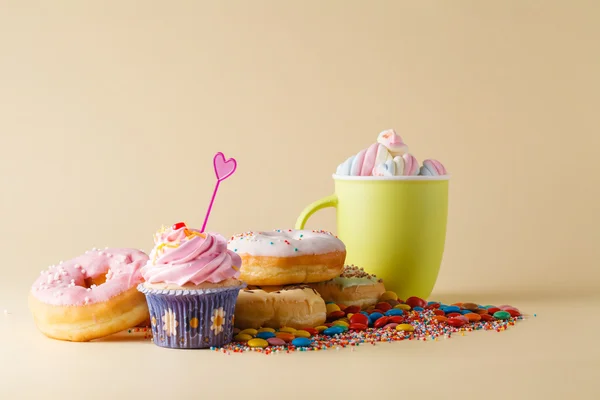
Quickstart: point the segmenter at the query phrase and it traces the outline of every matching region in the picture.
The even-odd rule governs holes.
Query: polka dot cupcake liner
[[[160,290],[147,288],[141,283],[137,289],[145,294],[149,309],[153,342],[160,347],[179,349],[198,349],[224,346],[232,341],[234,324],[234,312],[239,290],[243,289],[246,285],[200,290]]]

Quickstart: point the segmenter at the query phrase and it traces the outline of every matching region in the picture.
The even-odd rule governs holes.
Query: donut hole
[[[93,277],[88,277],[84,279],[84,287],[89,288],[93,285],[98,286],[106,282],[106,273]]]

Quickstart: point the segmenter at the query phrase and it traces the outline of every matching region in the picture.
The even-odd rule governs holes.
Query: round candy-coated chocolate
[[[395,306],[394,307],[394,308],[399,309],[406,311],[407,311],[411,310],[411,306],[410,306],[407,304],[399,304]]]
[[[254,338],[252,339],[251,339],[247,342],[248,346],[255,348],[264,348],[268,346],[269,345],[267,341],[263,339],[258,338]]]
[[[275,333],[275,329],[268,327],[262,327],[257,330],[258,333],[263,332],[270,332]]]
[[[296,331],[296,329],[291,327],[283,327],[279,329],[279,332],[284,332],[294,334]]]
[[[369,321],[369,317],[365,316],[364,314],[358,313],[359,314],[355,314],[349,319],[351,324],[356,323],[367,325],[368,325]]]
[[[453,318],[448,318],[446,322],[447,324],[452,326],[455,327],[460,327],[466,324],[466,323],[464,320],[460,319],[457,317],[451,317]]]
[[[391,322],[383,326],[383,329],[395,329],[398,324],[399,323],[395,323]]]
[[[401,304],[396,300],[395,300],[389,299],[391,300],[386,300],[386,304],[387,303],[391,306],[393,307],[399,304]]]
[[[326,308],[327,314],[328,314],[335,311],[339,311],[341,310],[339,306],[337,304],[333,303],[328,303],[327,305],[326,303]]]
[[[391,309],[387,311],[386,310],[385,316],[399,316],[404,314],[404,311],[400,309]]]
[[[378,309],[384,312],[392,308],[392,307],[389,303],[385,302],[381,302],[376,304],[376,309]]]
[[[389,322],[389,317],[383,316],[382,316],[374,322],[374,326],[375,328],[379,328],[383,326]]]
[[[446,322],[448,318],[442,315],[434,315],[433,318],[434,319],[439,322]]]
[[[463,315],[468,314],[473,312],[474,311],[468,309],[464,309],[459,312]]]
[[[398,331],[412,332],[416,329],[413,328],[415,327],[410,324],[400,324],[395,327],[395,329]]]
[[[464,318],[465,317],[471,322],[477,322],[481,320],[481,316],[479,314],[471,312],[471,313],[464,314]]]
[[[259,332],[255,329],[249,328],[241,331],[240,334],[247,334],[253,337],[257,335],[256,334]]]
[[[503,320],[510,318],[510,316],[511,316],[509,312],[501,310],[502,311],[497,311],[494,313],[493,314],[494,317],[498,319]]]
[[[275,333],[264,331],[262,332],[258,332],[256,335],[257,338],[265,339],[273,338],[276,336]]]
[[[320,325],[321,326],[317,326],[314,328],[317,332],[321,332],[328,328],[328,326]]]
[[[501,309],[497,307],[490,307],[492,308],[488,308],[488,313],[492,315],[496,312],[499,311],[501,311]]]
[[[478,305],[474,303],[467,302],[462,304],[462,308],[468,310],[474,310],[478,308]]]
[[[479,308],[473,311],[476,313],[479,314],[487,314],[488,312],[488,310],[484,308]]]
[[[379,309],[374,308],[370,310],[368,310],[369,315],[373,314],[374,313],[378,313],[383,314],[383,311]]]
[[[276,337],[281,339],[285,341],[286,342],[291,342],[295,337],[294,335],[286,332],[277,332],[276,335]]]
[[[508,312],[511,316],[512,317],[517,317],[521,315],[519,311],[514,309],[508,309],[504,311]]]
[[[285,345],[286,342],[280,338],[274,337],[275,338],[271,338],[267,339],[267,342],[272,346],[281,346]]]
[[[404,302],[407,304],[411,306],[412,308],[417,307],[425,307],[427,304],[428,303],[424,300],[418,297],[416,297],[412,296],[414,297],[410,297]]]
[[[420,312],[424,311],[424,308],[419,306],[415,306],[414,308],[413,306],[413,311],[417,311]]]
[[[317,335],[318,334],[318,330],[315,328],[310,327],[306,327],[301,329],[309,333],[310,333],[311,336]]]
[[[466,323],[470,322],[469,321],[469,319],[463,315],[462,314],[456,317],[453,317],[459,319],[460,319]]]
[[[487,314],[480,314],[481,320],[484,321],[491,321],[496,319],[491,315]]]
[[[294,335],[298,338],[310,338],[311,336],[312,335],[308,332],[304,330],[297,330]]]
[[[344,330],[342,326],[335,326],[325,329],[322,333],[326,335],[331,336],[344,332]]]
[[[370,314],[366,311],[361,311],[360,313],[367,316],[367,318]]]
[[[307,347],[311,345],[312,344],[312,340],[304,337],[299,337],[293,340],[292,341],[292,345],[296,346],[297,347]]]
[[[453,306],[448,306],[444,308],[444,310],[447,314],[449,313],[460,312],[460,307],[452,305]]]
[[[445,314],[445,312],[443,310],[437,309],[433,311],[434,315],[439,315],[444,316]]]
[[[353,323],[349,325],[349,330],[362,331],[367,329],[367,325],[365,324],[357,323]]]
[[[242,333],[238,333],[238,334],[234,336],[233,341],[238,342],[246,342],[252,339],[252,336],[247,334]]]
[[[372,323],[373,323],[380,318],[384,316],[383,315],[382,313],[372,313],[374,314],[370,314],[369,318]]]
[[[361,311],[360,307],[355,305],[354,305],[347,307],[344,311],[347,313],[345,314],[351,313],[353,314],[358,313]]]
[[[463,315],[458,312],[450,312],[452,313],[447,313],[447,315],[446,316],[450,318],[456,317],[459,316]]]
[[[393,316],[389,317],[389,322],[394,323],[400,323],[404,322],[404,317],[402,316]]]
[[[392,291],[385,291],[380,297],[379,301],[394,300],[398,300],[398,297],[396,293]]]
[[[343,326],[348,327],[350,323],[343,320],[339,319],[341,320],[334,321],[332,325],[333,326]],[[296,336],[298,336],[297,333],[296,331]]]
[[[327,315],[327,319],[332,321],[341,318],[343,318],[345,315],[344,311],[340,311],[342,310],[338,311],[335,311],[331,312]]]

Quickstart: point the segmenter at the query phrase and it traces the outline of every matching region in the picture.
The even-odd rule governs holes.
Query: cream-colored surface
[[[3,398],[118,398],[127,394],[156,398],[213,393],[215,399],[235,395],[258,399],[261,385],[272,385],[262,398],[304,398],[311,393],[354,398],[383,394],[426,397],[459,393],[461,398],[597,398],[600,357],[596,340],[598,299],[573,296],[598,289],[600,249],[598,196],[600,75],[600,5],[595,1],[412,2],[364,1],[82,2],[0,1],[0,235],[3,259],[0,307],[11,313],[0,318],[0,388]],[[210,159],[217,150],[239,159],[239,170],[221,186],[208,228],[225,234],[291,226],[304,205],[333,191],[331,176],[338,163],[374,141],[380,130],[395,127],[419,159],[439,158],[452,174],[447,247],[434,298],[478,301],[511,303],[539,316],[506,333],[477,333],[440,343],[406,343],[347,351],[269,357],[254,355],[230,357],[208,352],[170,351],[138,342],[68,343],[49,340],[36,331],[26,308],[28,288],[40,270],[94,246],[128,246],[151,250],[153,232],[161,225],[184,220],[199,227],[215,183]],[[335,230],[333,209],[315,214],[308,228]],[[372,382],[356,379],[367,371],[374,376]],[[101,379],[91,383],[86,372]]]

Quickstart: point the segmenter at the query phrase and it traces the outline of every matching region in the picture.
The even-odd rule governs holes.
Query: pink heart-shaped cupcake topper
[[[226,160],[223,153],[219,152],[214,157],[213,163],[216,176],[219,181],[221,181],[227,178],[232,175],[235,171],[237,167],[237,161],[233,158]]]
[[[233,158],[226,160],[224,154],[219,152],[214,156],[213,163],[214,169],[217,179],[217,180],[209,205],[204,221],[201,232],[204,232],[206,227],[209,216],[210,215],[219,186],[220,182],[224,180],[230,176],[234,173],[237,167],[237,161]]]

